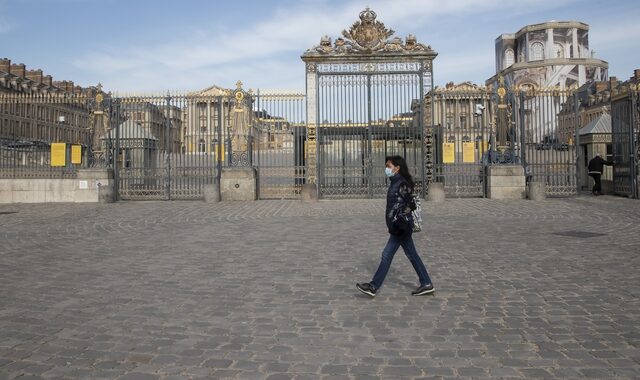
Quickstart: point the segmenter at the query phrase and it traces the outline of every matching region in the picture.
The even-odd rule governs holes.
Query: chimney
[[[40,84],[41,83],[43,82],[43,73],[41,69],[37,69],[39,70],[27,70],[26,73],[26,78]]]
[[[53,84],[53,79],[51,75],[47,75],[43,77],[43,83],[47,85],[48,86],[52,86]]]
[[[618,82],[617,77],[613,76],[612,75],[609,79],[610,84],[609,88],[612,90],[618,87]]]
[[[74,85],[72,81],[68,81],[64,80],[66,81],[57,81],[53,82],[53,85],[63,90],[63,91],[71,93],[73,90]]]
[[[599,81],[600,82],[596,82],[595,85],[596,93],[599,93],[604,90],[607,89],[608,83]]]
[[[12,64],[10,67],[10,73],[16,76],[24,78],[25,76],[26,68],[25,64],[21,63],[19,64]]]
[[[10,73],[11,61],[11,60],[7,58],[4,58],[0,59],[0,71],[7,73]]]

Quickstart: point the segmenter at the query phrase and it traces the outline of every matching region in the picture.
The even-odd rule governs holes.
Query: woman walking
[[[390,236],[383,251],[380,264],[371,282],[355,284],[358,290],[372,297],[376,295],[378,290],[382,285],[387,274],[394,256],[401,245],[416,272],[421,285],[411,293],[417,296],[433,293],[435,289],[424,265],[416,250],[412,237],[411,214],[412,206],[415,207],[412,194],[414,186],[414,181],[408,170],[405,160],[400,156],[386,157],[385,174],[391,179],[387,195],[386,211],[385,218]]]

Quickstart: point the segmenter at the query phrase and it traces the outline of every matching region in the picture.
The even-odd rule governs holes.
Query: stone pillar
[[[555,58],[554,34],[554,30],[552,28],[548,28],[547,30],[546,28],[546,34],[547,40],[545,46],[545,55],[544,59],[550,59]]]
[[[316,186],[316,198],[319,194],[318,187],[317,156],[317,143],[316,138],[317,116],[317,65],[314,63],[306,63],[306,98],[307,120],[307,167],[306,184]]]
[[[496,165],[496,166],[487,166],[487,196],[491,199],[525,199],[526,191],[524,168],[520,165]]]
[[[222,169],[220,183],[220,197],[222,201],[255,201],[257,198],[257,171],[251,167],[230,167]]]

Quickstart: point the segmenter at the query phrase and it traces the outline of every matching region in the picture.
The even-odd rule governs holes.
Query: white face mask
[[[387,167],[385,169],[385,173],[387,177],[392,177],[394,174],[392,169]]]

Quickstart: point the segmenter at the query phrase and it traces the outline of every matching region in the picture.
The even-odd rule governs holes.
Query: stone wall
[[[102,202],[112,202],[114,181],[113,171],[105,169],[79,169],[77,178],[35,179],[0,179],[0,203],[46,203],[65,202],[74,203],[91,202],[95,203]]]

